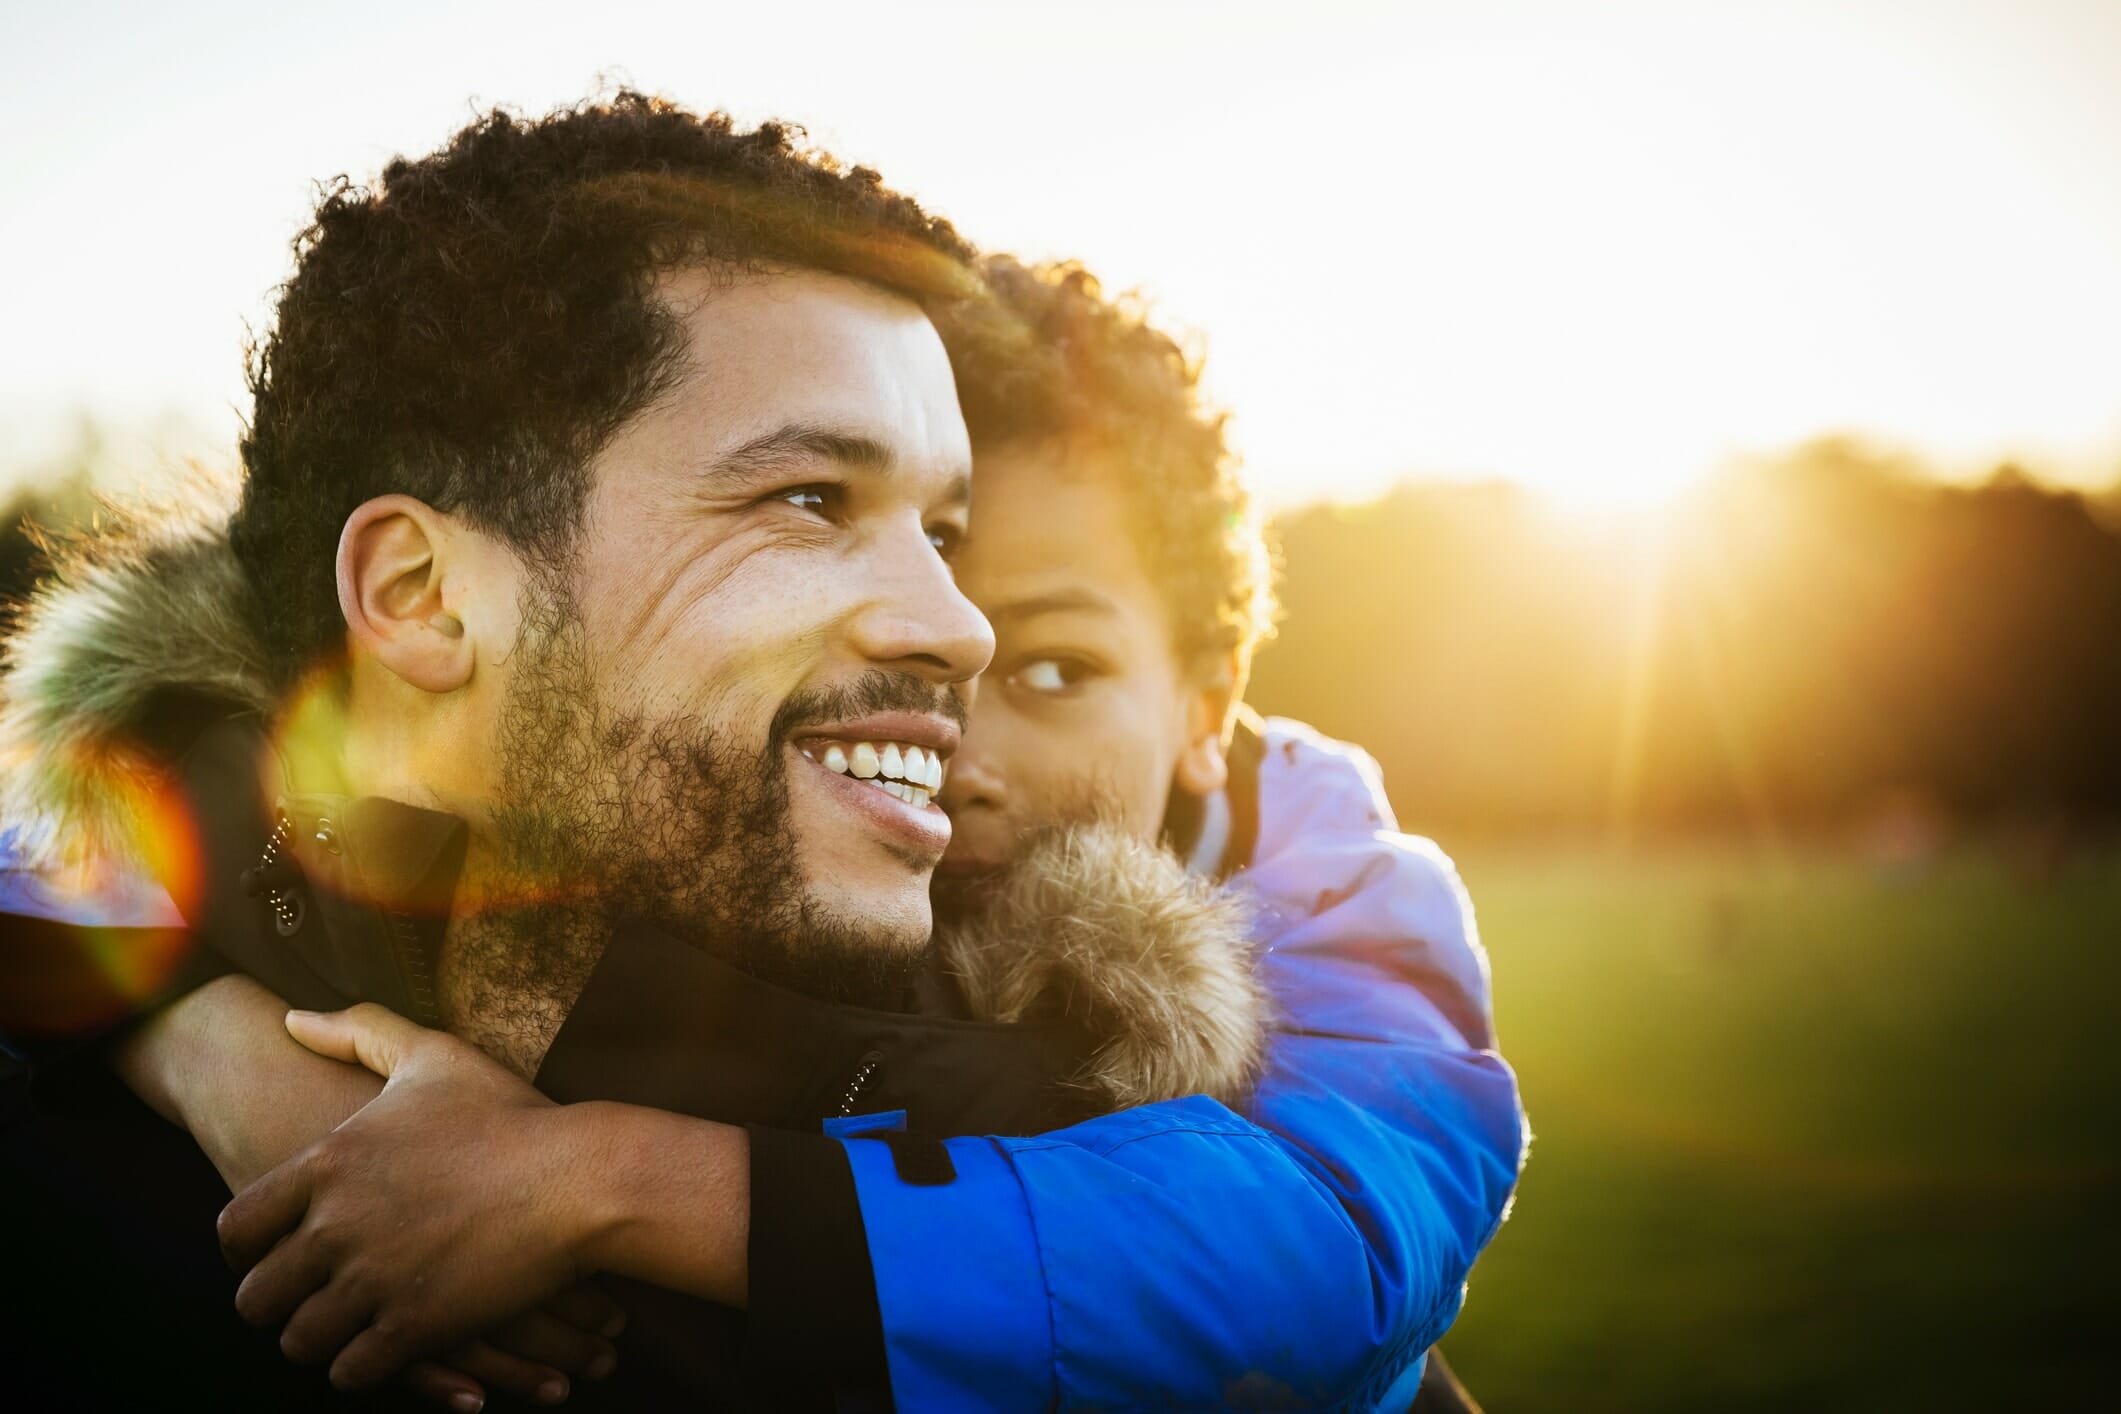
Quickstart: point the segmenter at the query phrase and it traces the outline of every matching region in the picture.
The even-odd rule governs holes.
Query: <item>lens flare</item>
[[[36,901],[33,916],[13,920],[1,955],[6,980],[0,991],[0,1024],[32,1033],[72,1033],[109,1023],[136,1010],[167,986],[192,945],[183,922],[198,909],[204,877],[203,854],[196,822],[181,795],[167,781],[126,760],[83,752],[63,762],[59,786],[75,800],[93,803],[96,844],[53,859],[37,860],[17,886]]]

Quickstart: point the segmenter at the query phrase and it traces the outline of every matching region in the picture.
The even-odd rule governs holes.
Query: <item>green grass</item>
[[[1492,959],[1504,1049],[1518,1071],[1536,1137],[1513,1215],[1474,1274],[1467,1308],[1443,1347],[1490,1414],[1516,1411],[2081,1409],[2112,1406],[2121,1299],[2121,1040],[2115,1037],[2121,940],[2121,857],[2083,858],[2044,883],[2017,876],[1988,854],[1951,855],[1920,876],[1895,876],[1840,857],[1761,857],[1706,849],[1629,857],[1559,852],[1462,855]]]

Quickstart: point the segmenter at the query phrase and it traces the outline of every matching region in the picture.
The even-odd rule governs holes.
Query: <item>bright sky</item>
[[[1830,430],[1865,431],[1964,474],[2010,454],[2062,478],[2101,483],[2121,473],[2121,3],[1450,4],[684,5],[74,3],[8,6],[0,37],[0,481],[64,443],[81,412],[179,453],[230,447],[243,400],[238,359],[246,321],[262,326],[318,177],[373,174],[393,152],[428,150],[486,102],[539,110],[583,96],[602,75],[746,118],[789,116],[840,155],[874,165],[988,246],[1080,259],[1205,338],[1213,393],[1234,411],[1240,447],[1274,501],[1363,493],[1400,474],[1507,475],[1574,498],[1636,497],[1682,484],[1730,451],[1772,448]]]

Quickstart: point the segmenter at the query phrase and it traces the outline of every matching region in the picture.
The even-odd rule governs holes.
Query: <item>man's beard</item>
[[[491,816],[492,854],[480,917],[452,930],[458,1013],[484,1031],[541,1033],[548,1044],[620,921],[634,920],[663,929],[754,976],[830,1001],[885,1007],[901,1003],[927,957],[928,941],[892,935],[826,911],[805,890],[790,809],[786,743],[800,727],[874,712],[902,709],[963,715],[954,694],[912,676],[874,671],[843,687],[793,693],[776,714],[761,753],[752,757],[692,713],[657,717],[613,705],[597,690],[587,632],[567,593],[549,588],[527,595],[498,730],[499,777]]]

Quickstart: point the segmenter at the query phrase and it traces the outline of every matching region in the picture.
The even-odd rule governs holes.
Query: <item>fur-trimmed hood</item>
[[[126,859],[139,848],[138,806],[160,774],[154,749],[158,711],[180,695],[271,716],[277,694],[261,641],[258,601],[228,545],[229,487],[203,478],[185,485],[170,502],[155,507],[104,506],[93,528],[50,544],[52,566],[25,603],[10,608],[4,642],[0,640],[0,828],[13,827],[21,863],[52,871],[87,860]]]
[[[157,734],[172,703],[209,701],[271,719],[280,691],[260,634],[264,611],[227,544],[228,488],[202,482],[177,502],[151,510],[110,510],[94,530],[53,546],[53,567],[31,597],[12,614],[0,655],[0,830],[12,830],[17,865],[54,872],[92,860],[138,865],[143,845],[138,803],[152,794],[162,770]],[[1266,1006],[1251,965],[1246,917],[1234,899],[1191,877],[1168,855],[1105,827],[1060,830],[1039,844],[989,899],[978,920],[944,932],[938,945],[975,1018],[1003,1022],[1062,1016],[1087,1028],[1097,1049],[1078,1083],[1114,1109],[1199,1092],[1234,1103],[1251,1087],[1263,1050]]]

